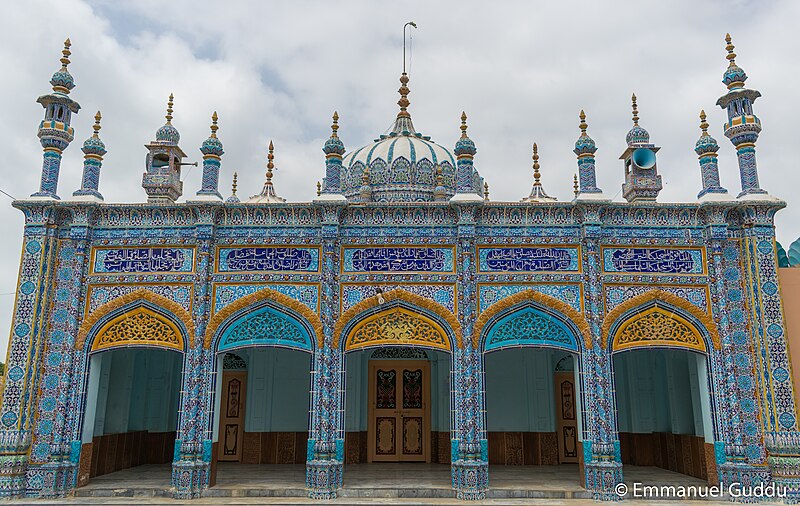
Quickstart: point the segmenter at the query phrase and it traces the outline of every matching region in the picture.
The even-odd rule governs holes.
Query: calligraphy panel
[[[508,247],[479,247],[478,252],[479,261],[478,268],[480,272],[552,272],[556,271],[571,272],[577,272],[580,268],[578,247],[558,247],[510,246]]]
[[[604,287],[606,306],[606,311],[609,312],[623,302],[637,296],[652,290],[656,288],[662,291],[670,293],[687,300],[704,312],[709,312],[709,302],[708,287],[704,286],[689,285],[681,286],[662,285],[654,286],[651,284],[629,285],[606,284]]]
[[[603,248],[603,267],[605,272],[613,273],[617,272],[659,274],[705,274],[705,266],[703,250],[698,248],[692,249],[680,249],[656,247],[628,247],[624,248]]]
[[[251,247],[240,247],[218,248],[217,272],[253,272],[262,271],[319,272],[319,247],[265,246]]]
[[[193,272],[194,248],[164,247],[136,247],[134,248],[93,248],[92,274],[119,273],[140,273],[153,272],[168,273],[177,272]]]
[[[449,273],[455,272],[453,247],[391,246],[387,247],[351,247],[343,249],[343,272],[416,272]]]

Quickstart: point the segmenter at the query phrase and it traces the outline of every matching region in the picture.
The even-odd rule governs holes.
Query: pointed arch
[[[602,348],[607,349],[613,331],[612,347],[619,344],[617,340],[623,337],[623,333],[636,331],[636,327],[630,328],[635,321],[642,321],[638,325],[660,326],[669,325],[669,332],[676,332],[685,336],[680,339],[665,339],[661,342],[703,351],[707,351],[704,336],[704,331],[714,349],[721,349],[721,341],[716,324],[709,315],[685,299],[659,289],[654,289],[634,297],[620,304],[607,314],[602,324]],[[695,345],[687,332],[694,334],[700,341]],[[650,341],[656,344],[660,341]]]
[[[146,289],[139,289],[101,305],[86,318],[79,329],[75,344],[76,350],[84,347],[87,338],[95,327],[102,322],[102,327],[93,335],[102,337],[93,344],[91,349],[105,348],[125,344],[139,343],[144,344],[156,344],[183,351],[187,348],[183,334],[173,319],[183,325],[190,348],[194,341],[195,326],[188,312],[181,306],[173,301]],[[106,336],[114,341],[103,342],[104,336],[110,329],[112,333]],[[118,311],[122,314],[113,317]],[[110,321],[103,322],[110,317]]]
[[[322,347],[324,340],[324,335],[322,331],[322,325],[319,315],[305,305],[294,299],[271,288],[264,288],[258,291],[236,300],[212,316],[206,329],[203,346],[207,349],[212,347],[214,338],[222,324],[235,314],[248,307],[264,301],[269,301],[289,309],[307,323],[313,331],[313,335],[317,342],[318,347]]]
[[[487,324],[503,313],[510,313],[512,308],[529,303],[535,303],[563,316],[577,329],[584,341],[585,349],[592,349],[592,339],[589,325],[583,315],[567,304],[553,297],[534,290],[528,289],[497,301],[482,312],[476,321],[473,337],[473,346],[477,349],[480,345],[485,330],[489,330]]]
[[[338,349],[341,342],[343,331],[360,317],[363,313],[385,305],[387,309],[370,315],[359,322],[348,331],[348,337],[368,322],[376,323],[381,318],[406,318],[398,316],[403,312],[418,319],[424,325],[431,325],[430,332],[437,331],[443,332],[444,337],[448,340],[447,351],[452,351],[450,346],[448,332],[434,319],[424,315],[414,314],[410,311],[400,307],[402,302],[427,311],[439,318],[450,327],[457,347],[463,349],[462,329],[456,317],[445,307],[432,300],[409,292],[400,288],[396,288],[380,295],[376,295],[363,300],[344,312],[334,325],[332,349]]]

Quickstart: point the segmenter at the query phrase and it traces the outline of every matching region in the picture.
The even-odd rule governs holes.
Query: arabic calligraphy
[[[612,249],[604,249],[604,269],[608,272],[635,272],[661,274],[703,274],[702,254],[701,250],[654,248],[614,248]]]
[[[156,247],[150,248],[137,248],[101,249],[95,251],[94,273],[131,273],[154,272],[192,272],[193,249],[189,248],[160,248]]]
[[[454,268],[452,248],[408,247],[386,247],[384,248],[349,248],[344,250],[344,267],[346,272],[452,272]]]
[[[319,263],[319,250],[314,248],[278,247],[243,247],[239,248],[221,248],[219,255],[219,272],[244,271],[291,271],[314,272],[318,271]]]
[[[522,247],[480,248],[479,253],[479,269],[483,272],[528,272],[551,271],[578,271],[578,252],[576,248]]]

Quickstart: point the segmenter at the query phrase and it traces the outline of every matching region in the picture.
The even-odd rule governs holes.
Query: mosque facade
[[[533,145],[533,189],[518,202],[494,202],[476,168],[476,143],[469,137],[466,114],[452,150],[417,131],[410,117],[408,75],[401,74],[399,111],[391,131],[360,148],[349,151],[340,137],[337,113],[324,146],[324,177],[312,202],[285,202],[272,180],[279,157],[270,143],[265,186],[254,197],[223,196],[218,189],[224,151],[215,112],[208,139],[202,143],[202,187],[183,201],[182,167],[187,165],[170,98],[165,122],[146,147],[145,204],[107,204],[98,190],[106,147],[100,137],[100,112],[82,150],[85,155],[81,188],[60,198],[57,189],[62,154],[74,138],[71,117],[77,113],[68,40],[50,93],[38,98],[46,112],[37,132],[44,150],[40,190],[14,204],[25,216],[24,238],[0,412],[0,495],[8,497],[62,497],[101,475],[144,464],[170,464],[173,497],[195,499],[215,485],[221,463],[305,464],[309,498],[326,499],[338,495],[350,463],[425,462],[450,466],[454,491],[461,500],[483,499],[491,488],[492,465],[572,465],[578,482],[599,500],[612,500],[627,465],[652,465],[717,483],[778,484],[800,493],[800,440],[778,280],[773,215],[786,204],[759,187],[755,146],[762,125],[752,108],[760,92],[747,88],[728,36],[724,94],[716,102],[729,116],[722,129],[737,150],[741,191],[731,193],[720,185],[716,142],[702,113],[696,150],[702,187],[695,202],[659,203],[658,147],[639,123],[638,104],[633,96],[633,123],[622,156],[624,202],[615,202],[595,184],[595,145],[581,110],[576,152],[575,198],[564,202],[548,196],[541,181],[538,147]]]

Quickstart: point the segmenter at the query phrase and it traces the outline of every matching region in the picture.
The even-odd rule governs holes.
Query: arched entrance
[[[621,459],[625,476],[636,478],[630,466],[655,467],[705,480],[713,484],[718,482],[714,452],[714,405],[711,357],[719,348],[719,340],[712,322],[704,313],[675,296],[665,297],[653,292],[608,316],[605,328],[608,332],[613,371]]]
[[[562,482],[565,487],[578,487],[584,480],[580,467],[582,459],[583,416],[581,398],[581,362],[588,326],[580,314],[569,306],[549,296],[528,290],[499,301],[486,309],[480,316],[476,325],[476,334],[483,357],[485,390],[487,457],[494,486],[510,484],[524,475],[529,483],[546,474],[548,480]],[[532,468],[521,474],[512,466],[557,466]]]
[[[96,477],[103,477],[101,481],[112,486],[115,481],[123,481],[144,475],[153,476],[168,489],[171,473],[168,465],[172,462],[180,409],[183,363],[191,321],[184,310],[169,300],[145,290],[140,290],[101,306],[89,316],[79,332],[75,347],[83,351],[84,365],[87,369],[81,430],[82,448],[78,486],[86,485]]]
[[[279,474],[284,485],[304,488],[304,466],[306,462],[312,361],[317,344],[318,316],[309,309],[286,296],[270,289],[264,289],[236,301],[213,316],[207,330],[205,345],[214,350],[215,392],[213,403],[211,485],[228,486],[245,481],[259,482],[257,486],[271,488],[279,483],[263,479]],[[277,470],[277,466],[295,465]],[[246,464],[261,464],[257,468]]]
[[[402,472],[396,467],[413,462],[429,465],[415,469],[433,481],[433,486],[450,487],[450,454],[454,428],[452,406],[454,380],[452,354],[461,345],[460,329],[452,313],[431,300],[397,289],[363,301],[344,313],[334,333],[334,341],[345,357],[345,474],[345,487],[367,486],[360,477],[382,472],[395,473]]]

